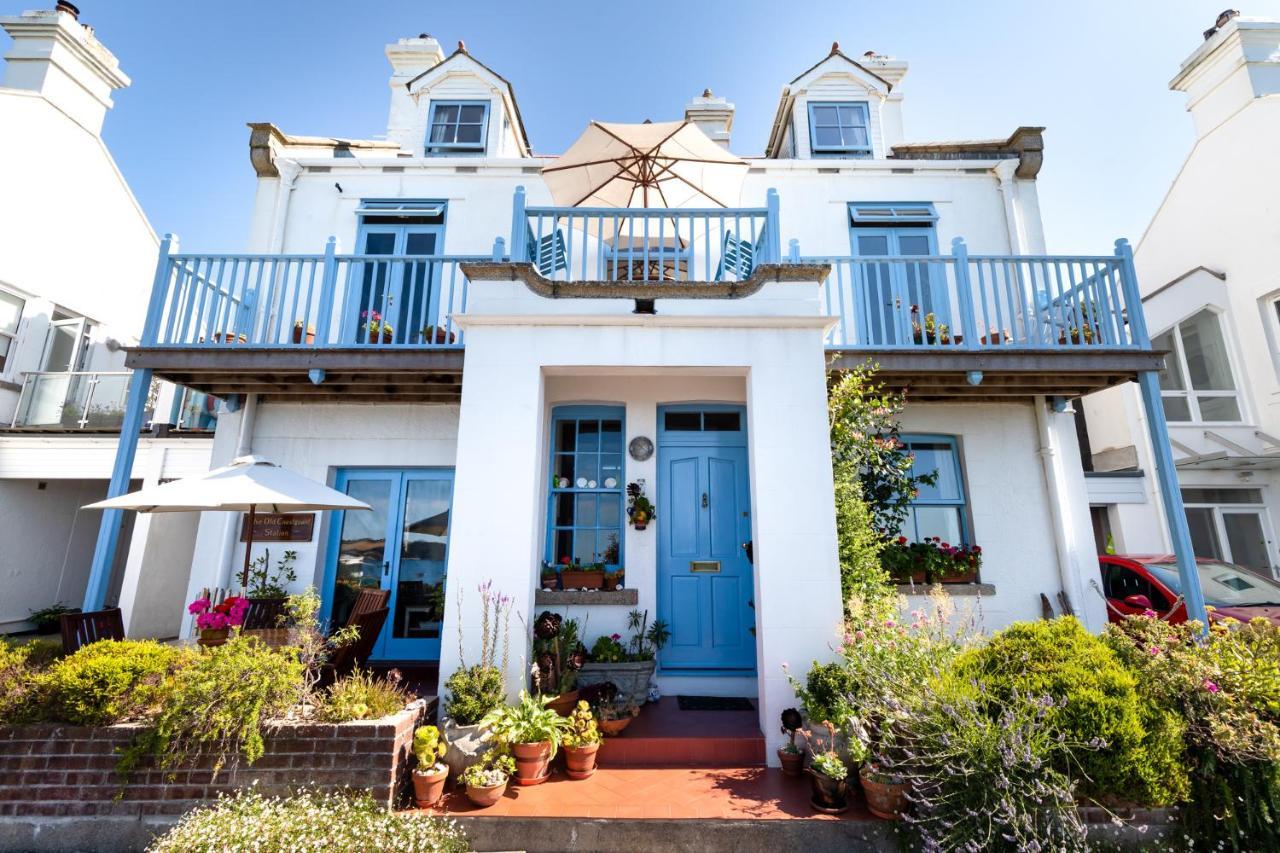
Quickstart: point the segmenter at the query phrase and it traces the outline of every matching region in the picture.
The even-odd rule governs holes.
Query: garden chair
[[[321,683],[331,683],[339,677],[367,663],[390,611],[388,607],[363,613],[348,620],[348,626],[357,629],[358,637],[352,642],[337,648],[323,670],[321,676]]]
[[[64,654],[68,655],[72,654],[82,647],[101,640],[124,640],[125,636],[121,609],[117,607],[98,611],[61,614],[61,635]]]
[[[390,590],[381,588],[373,589],[366,588],[360,590],[345,623],[346,627],[354,625],[357,618],[367,613],[388,607]]]
[[[282,618],[286,611],[287,598],[249,598],[249,607],[244,618],[243,630],[270,629],[280,627]]]
[[[754,268],[755,260],[755,247],[750,241],[737,239],[732,231],[726,231],[724,238],[721,257],[715,273],[715,281],[724,281],[726,276],[731,273],[737,281],[744,281],[750,277]]]
[[[530,260],[538,270],[539,274],[546,278],[552,278],[556,271],[567,269],[567,251],[565,238],[561,229],[557,227],[550,233],[539,238],[535,236],[531,228],[527,228],[527,242]]]

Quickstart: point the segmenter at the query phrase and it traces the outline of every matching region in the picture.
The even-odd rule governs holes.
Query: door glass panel
[[[342,523],[333,593],[331,616],[335,624],[344,625],[359,590],[366,588],[375,589],[380,587],[386,553],[386,535],[390,501],[391,481],[385,480],[351,480],[347,485],[347,494],[368,504],[372,511],[351,511],[342,513]]]
[[[1231,561],[1240,565],[1267,573],[1271,568],[1267,544],[1264,535],[1261,519],[1257,513],[1245,513],[1234,512],[1222,514],[1228,543],[1231,553]]]
[[[1192,508],[1185,509],[1194,551],[1196,557],[1224,560],[1218,535],[1213,517],[1213,511],[1208,508]]]
[[[446,572],[446,561],[450,522],[451,485],[448,480],[436,479],[426,480],[410,479],[406,484],[403,538],[397,579],[392,638],[397,639],[439,638],[443,619]]]
[[[1239,421],[1241,417],[1236,398],[1228,396],[1216,396],[1210,397],[1198,396],[1197,401],[1200,411],[1200,420],[1205,421]]]
[[[82,325],[80,321],[54,323],[50,326],[46,343],[44,363],[42,367],[43,371],[58,372],[74,370],[74,363],[76,348]]]
[[[1188,398],[1181,396],[1163,396],[1162,403],[1166,419],[1170,421],[1188,421],[1191,419]]]
[[[1192,387],[1197,390],[1235,390],[1220,324],[1216,315],[1208,311],[1202,311],[1179,325]]]
[[[1160,385],[1163,390],[1185,390],[1181,372],[1178,366],[1177,349],[1176,341],[1172,332],[1166,332],[1153,339],[1152,344],[1153,349],[1166,352],[1161,369],[1159,373]]]
[[[1260,489],[1224,487],[1185,487],[1180,490],[1184,502],[1191,504],[1263,504],[1262,493]]]

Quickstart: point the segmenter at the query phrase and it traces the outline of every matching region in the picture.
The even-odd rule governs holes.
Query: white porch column
[[[801,678],[815,658],[829,661],[843,620],[827,410],[825,355],[819,330],[805,335],[788,334],[784,346],[768,348],[767,357],[756,359],[747,378],[752,494],[760,724],[767,740],[767,761],[776,766],[775,748],[783,741],[778,722],[782,710],[797,703],[782,667],[785,662]]]
[[[479,583],[492,580],[493,589],[511,597],[510,650],[506,678],[509,699],[527,684],[524,669],[528,652],[527,623],[539,574],[536,569],[540,547],[540,475],[543,459],[542,375],[534,353],[532,329],[482,327],[468,328],[459,425],[449,551],[449,578],[441,643],[440,692],[443,700],[445,680],[459,667],[459,646],[466,666],[477,664],[481,647]],[[459,595],[462,599],[461,623],[458,609]]]

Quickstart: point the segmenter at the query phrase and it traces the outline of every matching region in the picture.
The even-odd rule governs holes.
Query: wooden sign
[[[257,513],[254,518],[253,542],[298,542],[311,541],[313,534],[315,513]],[[242,525],[239,542],[248,542],[249,518],[247,513],[242,516]]]

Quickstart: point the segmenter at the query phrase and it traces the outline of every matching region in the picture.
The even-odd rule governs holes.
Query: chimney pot
[[[58,0],[55,6],[56,11],[64,12],[70,15],[75,19],[78,20],[80,12],[79,8],[66,0]]]
[[[831,48],[830,54],[834,55],[840,52],[840,47],[838,42],[833,42]]]
[[[701,96],[693,98],[685,107],[684,119],[698,126],[711,140],[728,150],[735,106],[722,97],[716,97],[710,88],[705,88]]]
[[[467,49],[464,41],[460,40],[457,43],[457,51],[463,53],[467,53]]]

